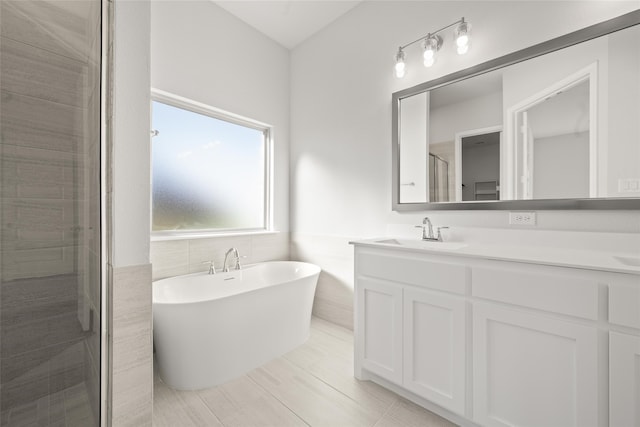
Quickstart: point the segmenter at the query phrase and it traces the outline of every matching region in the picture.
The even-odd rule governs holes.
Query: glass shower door
[[[0,356],[0,426],[96,426],[100,424],[101,321],[100,195],[101,0],[53,1],[3,0],[0,4]]]
[[[449,178],[448,180],[449,173],[448,162],[436,155],[429,153],[429,202],[445,202],[449,201]]]

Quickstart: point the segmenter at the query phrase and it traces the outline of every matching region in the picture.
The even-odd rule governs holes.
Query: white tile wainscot
[[[112,426],[117,427],[133,426],[139,427],[152,425],[153,384],[152,314],[151,293],[151,264],[112,268],[113,325],[111,346],[112,350]]]
[[[236,247],[243,258],[241,263],[248,264],[268,261],[283,260],[289,260],[289,232],[270,232],[240,235],[224,235],[200,238],[162,239],[151,240],[151,260],[153,267],[153,280],[204,271],[209,268],[207,261],[213,261],[217,269],[222,269],[225,253],[230,247]]]
[[[469,246],[459,250],[443,250],[375,243],[370,241],[355,241],[355,375],[358,379],[371,380],[460,425],[506,426],[529,425],[602,426],[621,427],[640,424],[640,315],[640,268],[610,262],[611,254],[584,254],[567,252],[563,260],[555,256],[546,264],[542,255],[526,259],[536,251],[529,246],[520,259]]]

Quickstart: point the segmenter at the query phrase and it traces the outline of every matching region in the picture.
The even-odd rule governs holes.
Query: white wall
[[[564,198],[568,197],[577,198],[589,198],[589,132],[578,132],[540,138],[536,138],[534,142],[533,198],[541,199]],[[536,171],[544,171],[544,173],[536,173]]]
[[[427,137],[426,132],[428,127],[427,123],[428,117],[427,109],[428,101],[428,93],[424,93],[405,98],[401,102],[399,126],[400,144],[399,161],[403,166],[400,172],[400,200],[404,203],[418,203],[427,201],[427,187],[428,183],[427,166]]]
[[[349,237],[365,237],[385,234],[388,224],[417,224],[426,212],[400,213],[391,212],[391,93],[503,55],[636,9],[637,2],[594,1],[576,2],[494,2],[472,1],[441,2],[427,1],[387,2],[364,2],[293,50],[291,58],[291,111],[292,129],[291,156],[291,204],[292,256],[317,262],[324,270],[318,291],[316,312],[347,325],[351,322],[352,274],[352,251],[347,244]],[[463,16],[474,26],[471,50],[464,57],[455,54],[449,37],[434,68],[426,69],[421,64],[420,47],[407,47],[407,76],[400,81],[393,76],[394,57],[397,47],[456,20]],[[540,211],[537,229],[640,232],[640,212],[581,212]],[[455,227],[507,227],[508,213],[499,211],[487,212],[470,211],[446,212],[428,212],[435,224]]]
[[[114,64],[113,105],[113,194],[112,198],[113,208],[113,265],[119,267],[149,264],[149,232],[150,228],[149,205],[150,176],[149,161],[150,156],[149,133],[149,39],[150,30],[149,2],[120,0],[114,6]]]
[[[445,142],[455,140],[455,135],[460,132],[474,130],[502,125],[502,92],[496,92],[491,94],[465,100],[465,101],[447,105],[439,108],[431,109],[430,114],[431,125],[429,130],[430,134],[430,144]]]
[[[111,161],[113,180],[111,197],[112,209],[112,257],[108,276],[111,281],[110,296],[113,302],[110,341],[112,373],[112,423],[113,427],[128,426],[151,426],[153,395],[151,284],[151,268],[149,264],[149,186],[150,132],[149,121],[149,62],[150,6],[147,0],[118,0],[113,2],[114,13],[113,68],[113,100],[112,137],[113,149]]]
[[[201,261],[219,257],[220,245],[237,246],[248,262],[288,257],[289,199],[289,51],[210,1],[153,1],[151,8],[151,87],[190,99],[273,126],[274,150],[274,194],[273,215],[274,229],[282,233],[280,237],[252,238],[244,235],[234,238],[224,237],[223,242],[214,242],[220,238],[192,241],[152,242],[151,252],[155,278],[170,274],[182,274],[208,268]],[[270,257],[265,247],[271,248]],[[201,251],[197,248],[209,248]]]
[[[609,49],[609,96],[611,101],[609,105],[609,139],[611,143],[608,154],[609,158],[607,184],[608,182],[607,194],[613,197],[640,197],[640,191],[629,193],[618,192],[618,179],[640,179],[640,148],[640,118],[637,113],[640,109],[640,50],[637,46],[640,39],[640,28],[635,28],[612,34]],[[636,84],[628,85],[619,83],[630,81]],[[628,49],[628,45],[635,46],[635,49]]]

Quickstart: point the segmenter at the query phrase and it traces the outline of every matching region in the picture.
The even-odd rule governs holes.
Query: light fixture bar
[[[423,42],[424,67],[430,67],[435,63],[436,57],[436,52],[439,51],[443,43],[443,38],[437,34],[455,26],[454,32],[457,48],[457,53],[461,55],[465,54],[469,50],[470,30],[470,26],[463,16],[461,19],[437,30],[399,47],[396,56],[396,63],[395,65],[396,77],[400,78],[404,77],[406,67],[404,49],[419,42]]]
[[[424,40],[430,36],[433,36],[455,25],[460,24],[465,22],[463,16],[461,19],[453,23],[439,29],[433,32],[428,33],[428,34],[417,39],[411,42],[399,47],[400,50],[404,50],[405,48],[423,40]]]

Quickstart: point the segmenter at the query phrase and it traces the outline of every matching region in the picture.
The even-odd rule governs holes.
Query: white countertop
[[[354,245],[405,251],[421,252],[440,255],[522,262],[527,263],[605,271],[640,275],[640,250],[636,253],[615,253],[600,251],[558,248],[540,246],[479,244],[471,242],[424,242],[419,239],[381,237],[372,239],[356,240],[349,243]]]

